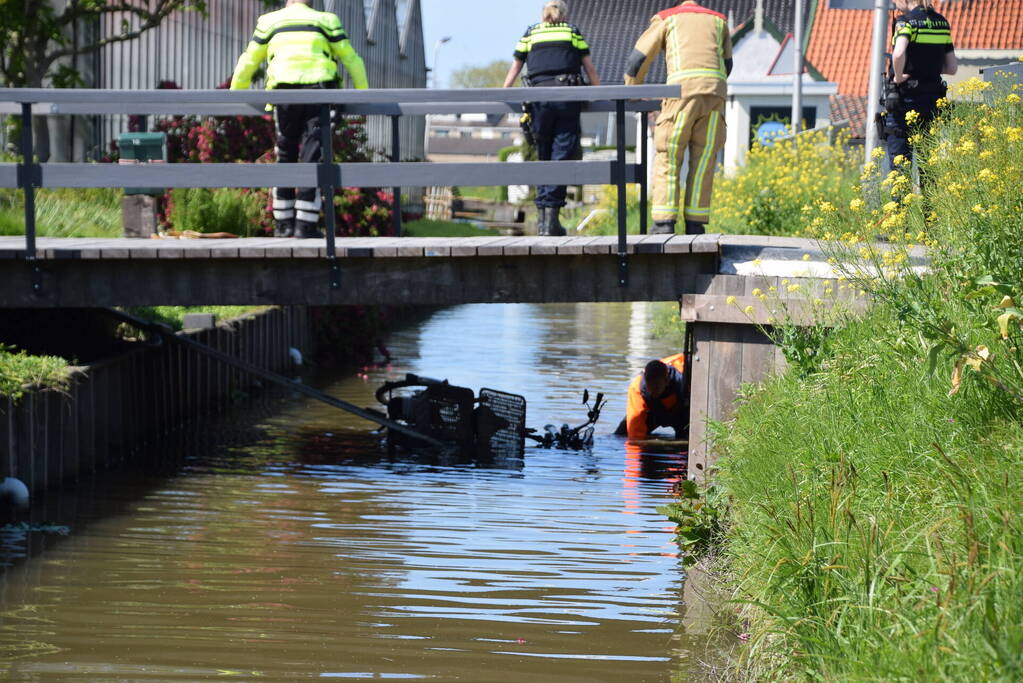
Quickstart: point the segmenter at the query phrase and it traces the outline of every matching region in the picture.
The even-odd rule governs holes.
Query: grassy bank
[[[811,233],[843,243],[834,256],[856,262],[843,286],[866,290],[876,303],[869,316],[834,334],[814,367],[796,367],[757,390],[748,389],[734,422],[716,426],[720,473],[718,484],[730,503],[722,551],[730,582],[742,607],[740,628],[749,634],[738,674],[755,680],[1020,680],[1023,675],[1023,514],[1019,489],[1023,466],[1023,364],[1020,297],[1023,292],[1023,227],[1019,161],[1023,156],[1023,118],[1018,91],[997,93],[974,81],[965,85],[961,94],[976,101],[947,106],[938,124],[915,130],[930,177],[923,196],[913,193],[905,164],[884,179],[865,178],[878,194],[844,204],[818,203],[811,216]],[[931,273],[919,274],[909,269],[907,255],[919,243],[930,247]],[[865,246],[881,238],[889,244],[884,251]]]
[[[61,358],[49,356],[31,356],[0,344],[0,397],[19,399],[28,391],[35,389],[62,389],[66,387],[69,374],[69,363]]]
[[[140,307],[129,309],[129,313],[146,320],[165,324],[176,330],[182,330],[183,322],[185,314],[198,314],[207,313],[215,315],[218,322],[226,321],[249,314],[265,310],[268,306],[154,306],[152,307]]]
[[[469,223],[426,219],[420,219],[415,221],[411,221],[403,225],[403,235],[410,237],[473,237],[494,236],[499,234],[497,230],[489,228],[481,228]]]

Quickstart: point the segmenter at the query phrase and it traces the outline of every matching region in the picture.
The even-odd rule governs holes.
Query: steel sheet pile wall
[[[114,359],[84,368],[76,373],[66,394],[52,391],[29,393],[18,402],[0,398],[0,479],[11,475],[22,480],[34,495],[95,472],[113,468],[138,452],[141,447],[198,417],[222,411],[254,383],[247,375],[176,345],[141,348]],[[307,308],[276,308],[201,332],[189,333],[195,340],[269,370],[281,371],[293,367],[288,350],[291,346],[307,353],[313,343]]]

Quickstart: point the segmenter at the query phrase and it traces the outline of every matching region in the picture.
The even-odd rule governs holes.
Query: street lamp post
[[[791,123],[793,138],[793,144],[797,144],[802,125],[802,95],[804,64],[803,43],[803,0],[796,0],[794,10],[794,28],[793,43],[794,67]]]
[[[432,78],[432,87],[437,88],[438,60],[438,56],[441,46],[451,41],[451,36],[443,37],[437,40],[434,46],[433,59],[433,66],[431,70]]]
[[[879,138],[876,121],[881,109],[881,102],[884,74],[884,64],[888,26],[887,22],[891,4],[890,0],[875,0],[873,33],[871,51],[871,60],[865,136],[865,163],[870,163],[872,151],[879,145]]]
[[[437,40],[434,46],[432,68],[430,71],[430,84],[433,88],[437,88],[438,60],[438,56],[441,46],[451,41],[451,36],[446,36]],[[431,125],[431,115],[425,115],[423,159],[428,159],[428,154]]]

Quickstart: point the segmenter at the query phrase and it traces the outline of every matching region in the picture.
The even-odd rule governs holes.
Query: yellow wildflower
[[[744,309],[744,313],[747,315],[752,315],[754,311],[754,308],[751,304]]]
[[[914,110],[910,110],[906,112],[905,119],[907,124],[912,125],[916,123],[920,120],[920,113]]]
[[[907,163],[907,159],[904,155],[900,155],[895,156],[892,162],[894,166],[901,166]],[[909,112],[912,113],[914,112]]]
[[[1015,93],[1011,93],[1005,97],[1005,102],[1013,104],[1017,104],[1021,103],[1021,99],[1019,95]]]
[[[876,147],[871,153],[872,158],[878,160],[882,159],[886,155],[885,149],[881,147]]]
[[[984,182],[992,182],[998,179],[996,175],[991,169],[985,168],[978,173],[978,179]]]
[[[940,98],[936,103],[938,108],[944,108],[948,107],[950,103],[948,99],[946,98]]]
[[[851,201],[849,206],[850,210],[858,212],[864,208],[864,202],[861,198],[856,198]]]
[[[735,296],[728,296],[726,300],[727,305],[732,305],[736,304],[737,300]]]
[[[787,291],[791,293],[798,291],[800,289],[800,285],[796,284],[793,284],[788,286]]]
[[[762,295],[762,290],[758,288],[756,288],[752,290],[752,295],[756,297],[758,297]]]
[[[802,256],[802,260],[804,261],[808,261],[811,259],[810,254],[805,254]]]

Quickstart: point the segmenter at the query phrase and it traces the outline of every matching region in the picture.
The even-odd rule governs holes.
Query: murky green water
[[[334,395],[368,406],[379,382],[412,371],[474,388],[489,386],[526,395],[530,425],[582,421],[581,390],[605,391],[611,396],[593,452],[527,451],[526,459],[488,463],[389,454],[364,425],[338,412],[294,398],[190,429],[186,438],[156,451],[165,463],[154,472],[106,477],[34,514],[70,528],[70,535],[9,533],[3,542],[5,569],[0,576],[0,672],[12,681],[81,680],[97,681],[300,680],[309,678],[490,681],[666,681],[703,653],[683,629],[682,573],[670,525],[656,512],[680,471],[677,455],[628,453],[622,440],[609,435],[623,412],[626,381],[649,359],[677,350],[649,336],[650,310],[646,305],[514,306],[454,307],[388,341],[394,365],[324,385]]]

